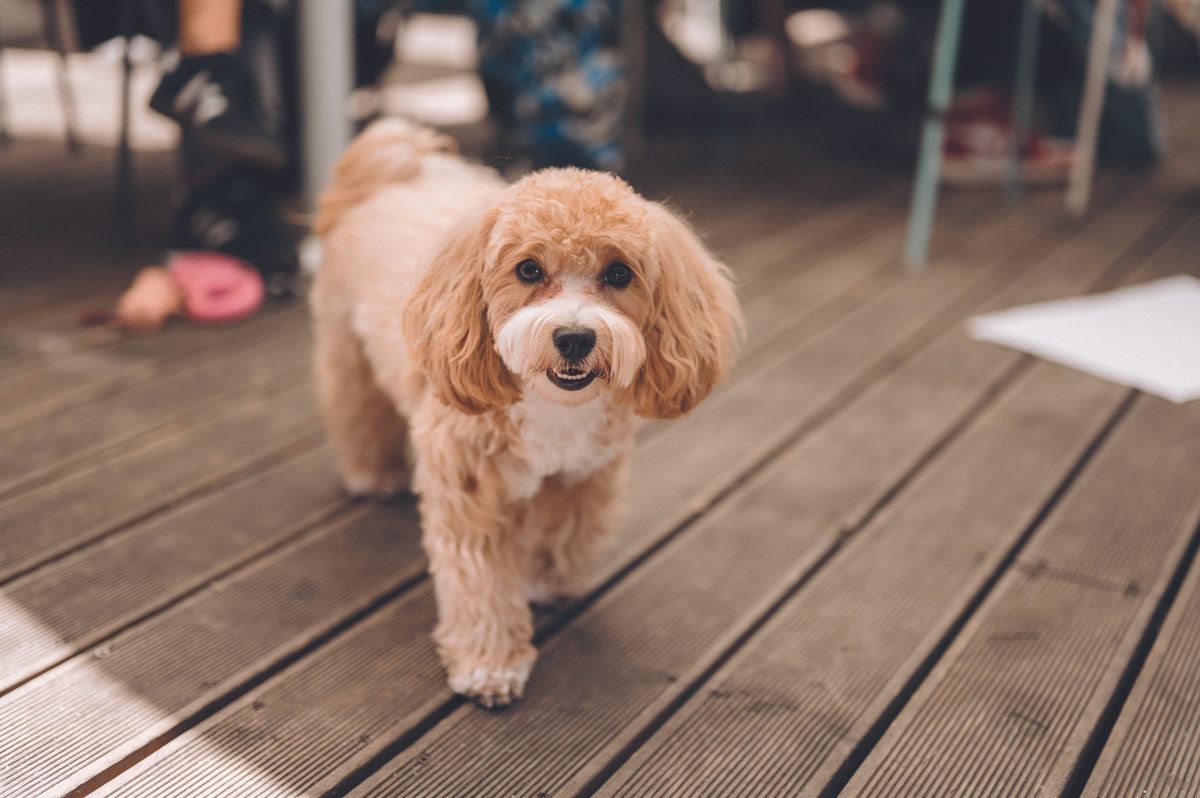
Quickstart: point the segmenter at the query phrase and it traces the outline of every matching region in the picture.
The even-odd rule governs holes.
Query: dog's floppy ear
[[[487,309],[482,288],[482,275],[485,264],[487,240],[497,215],[495,208],[490,208],[455,228],[429,266],[404,310],[403,325],[406,340],[430,381],[433,392],[441,401],[466,413],[475,414],[512,403],[520,397],[520,389],[496,351],[487,318]]]
[[[649,202],[653,233],[652,256],[658,265],[658,275],[653,288],[653,306],[645,334],[647,357],[634,385],[635,412],[641,416],[666,419],[682,416],[694,408],[726,374],[731,365],[742,326],[741,316],[728,270],[710,254],[690,227],[664,206]]]

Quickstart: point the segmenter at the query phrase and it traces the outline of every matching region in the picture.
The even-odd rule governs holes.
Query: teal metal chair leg
[[[906,267],[912,270],[921,270],[928,257],[929,243],[933,225],[941,164],[941,155],[944,133],[944,116],[950,103],[965,0],[943,0],[937,31],[930,83],[928,109],[921,136],[918,164],[912,196],[904,258]]]
[[[1010,130],[1008,196],[1011,202],[1020,197],[1024,189],[1021,165],[1021,148],[1032,124],[1032,117],[1040,15],[1039,0],[1025,0],[1019,37],[1012,112],[1012,124]]]

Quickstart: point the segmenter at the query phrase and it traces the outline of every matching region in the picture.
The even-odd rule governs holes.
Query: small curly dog
[[[321,411],[346,489],[357,495],[384,496],[410,487],[419,495],[423,534],[440,616],[434,635],[452,689],[490,707],[519,699],[535,659],[530,602],[561,601],[580,592],[599,544],[613,527],[637,417],[674,418],[690,412],[728,371],[742,325],[728,270],[711,256],[688,226],[661,204],[645,200],[615,176],[576,169],[546,169],[508,186],[495,172],[457,157],[451,139],[389,119],[373,125],[348,148],[321,203],[314,230],[323,238],[323,262],[311,292],[316,331],[315,373]]]

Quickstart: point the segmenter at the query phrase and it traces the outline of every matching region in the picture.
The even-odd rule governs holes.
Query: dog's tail
[[[458,147],[452,138],[399,119],[387,118],[374,122],[352,142],[335,166],[331,184],[320,196],[312,231],[320,237],[335,227],[346,212],[369,197],[384,185],[410,180],[419,173],[423,156],[437,152],[455,153]]]

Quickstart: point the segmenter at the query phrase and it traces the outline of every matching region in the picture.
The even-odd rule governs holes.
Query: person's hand
[[[120,327],[135,332],[152,332],[161,328],[169,316],[179,312],[183,301],[183,292],[165,268],[155,266],[142,269],[131,285],[120,298],[115,315],[116,322]]]

